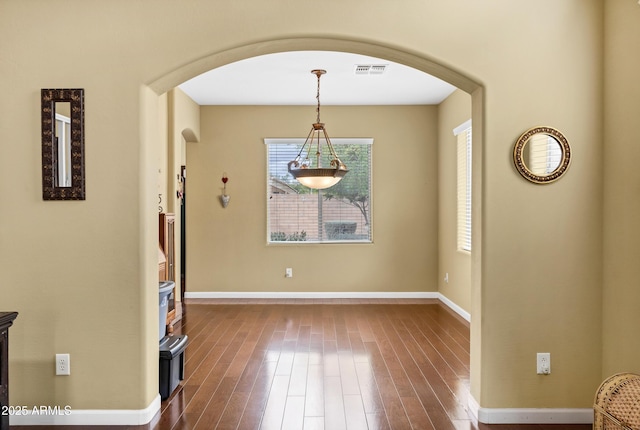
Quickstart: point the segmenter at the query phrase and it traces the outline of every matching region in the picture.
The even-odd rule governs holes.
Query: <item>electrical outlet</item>
[[[550,374],[551,373],[550,362],[550,353],[537,353],[537,374],[546,375]]]
[[[292,268],[286,268],[285,271],[285,277],[289,278],[293,277],[293,273]]]
[[[70,354],[56,354],[56,375],[70,375]]]

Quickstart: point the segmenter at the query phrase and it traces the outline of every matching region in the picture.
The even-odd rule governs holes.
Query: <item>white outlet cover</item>
[[[70,375],[70,354],[56,354],[56,375]]]
[[[551,373],[550,361],[550,353],[537,353],[537,374],[546,375],[547,375]]]

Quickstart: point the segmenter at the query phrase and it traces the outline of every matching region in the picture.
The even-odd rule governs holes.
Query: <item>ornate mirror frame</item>
[[[84,89],[41,89],[42,160],[43,200],[85,200],[84,130]],[[69,160],[67,160],[70,180],[68,184],[60,184],[59,173],[60,165],[58,141],[56,130],[56,107],[57,103],[68,103],[68,114],[70,119],[68,145],[66,149]]]
[[[513,156],[516,169],[523,177],[531,182],[538,184],[545,184],[553,182],[557,180],[566,173],[571,161],[571,149],[568,141],[564,135],[555,128],[544,126],[540,126],[529,129],[518,138],[514,147],[514,151]],[[560,161],[555,169],[546,175],[540,175],[531,171],[524,161],[524,150],[526,145],[532,137],[539,134],[543,134],[552,137],[559,145],[561,153],[561,157]]]

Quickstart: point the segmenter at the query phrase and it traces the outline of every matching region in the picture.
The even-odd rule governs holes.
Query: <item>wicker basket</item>
[[[594,404],[594,422],[593,429],[598,430],[640,430],[640,375],[629,373],[621,373],[612,376],[605,380],[600,386],[596,394]]]

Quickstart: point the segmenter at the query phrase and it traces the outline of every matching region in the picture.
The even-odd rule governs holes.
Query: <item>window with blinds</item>
[[[330,139],[340,159],[346,164],[349,171],[341,181],[332,187],[322,190],[313,190],[299,184],[288,171],[287,165],[299,152],[305,139],[265,139],[267,153],[267,243],[321,243],[362,242],[367,243],[372,241],[371,180],[371,151],[373,139]],[[322,166],[329,166],[328,159]]]
[[[472,144],[471,121],[467,121],[453,131],[457,138],[457,250],[471,252],[471,216],[472,203],[471,198],[472,170]]]

